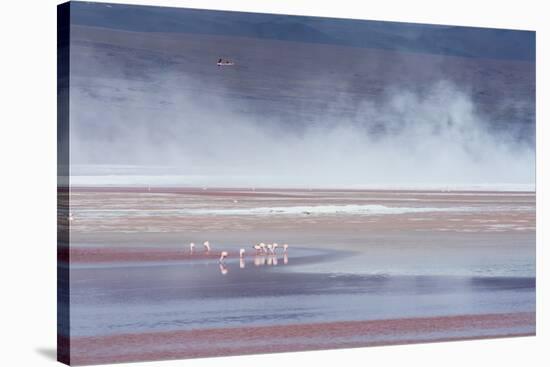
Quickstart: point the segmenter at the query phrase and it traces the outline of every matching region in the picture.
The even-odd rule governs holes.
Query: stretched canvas
[[[89,364],[310,350],[535,335],[535,32],[529,31],[82,2],[70,2],[58,6],[58,360],[70,364]]]

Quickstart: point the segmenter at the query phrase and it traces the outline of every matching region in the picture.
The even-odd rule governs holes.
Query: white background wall
[[[56,0],[13,0],[2,3],[1,20],[0,87],[3,93],[0,108],[0,216],[1,245],[0,264],[2,292],[0,298],[0,366],[38,366],[55,364],[56,331],[56,46]],[[537,229],[537,337],[367,348],[346,350],[145,363],[140,366],[171,366],[206,367],[223,365],[227,367],[246,366],[317,365],[366,366],[538,366],[549,365],[543,359],[550,345],[548,308],[548,250],[542,247],[548,246],[549,202],[547,191],[548,181],[550,129],[546,125],[550,96],[548,90],[549,46],[549,20],[543,1],[528,0],[509,2],[494,0],[461,0],[447,1],[427,0],[339,1],[273,0],[252,1],[238,0],[149,0],[145,1],[133,0],[130,3],[352,18],[526,29],[537,31],[537,195],[538,208]]]

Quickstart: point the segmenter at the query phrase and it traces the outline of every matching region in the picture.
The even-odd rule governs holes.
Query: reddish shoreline
[[[176,261],[206,259],[218,259],[220,255],[218,250],[207,253],[202,250],[198,250],[191,254],[188,249],[181,248],[181,249],[170,248],[134,247],[121,247],[117,248],[101,247],[78,247],[58,246],[58,261],[68,263],[70,258],[70,263],[91,263],[114,262],[135,262],[158,261]],[[236,251],[234,256],[239,256]]]
[[[75,337],[70,340],[71,356],[71,364],[89,364],[204,357],[313,350],[336,348],[345,348],[459,340],[534,335],[535,321],[535,312],[519,313],[449,316],[439,317],[363,321],[335,322],[257,327],[239,327],[146,333],[139,333],[92,337]],[[428,335],[435,332],[463,332],[465,336],[433,337]],[[533,332],[505,332],[501,329],[533,326]],[[67,339],[59,335],[62,341]]]

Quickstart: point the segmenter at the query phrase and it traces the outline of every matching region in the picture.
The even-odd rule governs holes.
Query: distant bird
[[[205,241],[203,244],[205,248],[205,250],[207,253],[210,252],[211,249],[209,241]]]
[[[193,253],[195,245],[192,241],[189,246],[190,250],[190,253]]]
[[[258,245],[261,247],[263,253],[266,253],[267,252],[266,247],[266,246],[263,242]]]
[[[235,65],[234,62],[227,59],[219,58],[217,62],[217,66],[231,66]]]
[[[274,252],[273,253],[273,248],[272,244],[267,244],[267,249],[269,253],[273,254]]]
[[[262,247],[258,244],[254,245],[253,246],[253,247],[256,251],[256,255],[257,255],[262,251]]]
[[[222,251],[220,255],[219,263],[220,262],[221,264],[228,255],[228,252],[226,251]]]
[[[288,244],[283,244],[283,252],[286,253],[287,253],[288,247],[289,247]]]
[[[239,257],[242,259],[243,258],[245,253],[245,249],[243,248],[241,248],[239,252]]]
[[[276,243],[274,243],[272,247],[272,253],[275,254],[276,254],[276,249],[277,249],[279,245]]]

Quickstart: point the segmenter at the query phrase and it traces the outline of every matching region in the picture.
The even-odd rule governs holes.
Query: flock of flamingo
[[[252,246],[256,251],[256,255],[276,255],[276,252],[279,247],[278,243],[266,244],[262,242]],[[223,262],[229,255],[228,251],[221,251],[220,254],[219,263]],[[211,253],[211,247],[209,241],[204,241],[203,244],[206,253]],[[193,254],[195,250],[195,245],[192,241],[189,245],[190,254]],[[282,245],[283,250],[283,254],[287,254],[289,246],[287,243]],[[245,249],[241,248],[239,251],[239,258],[244,258],[245,254]]]
[[[278,265],[277,252],[279,247],[278,243],[266,244],[262,242],[252,246],[256,253],[256,256],[253,264],[257,266],[264,265]],[[227,274],[228,270],[225,266],[224,261],[229,255],[229,251],[221,251],[219,259],[220,270],[222,274]],[[284,264],[288,264],[288,251],[289,245],[285,243],[281,246],[283,250],[283,260]],[[243,247],[239,249],[240,269],[245,267],[244,259],[246,250]],[[209,241],[204,241],[203,244],[204,250],[207,254],[211,252],[211,246]],[[189,245],[189,252],[192,256],[195,250],[195,243],[191,242]]]

